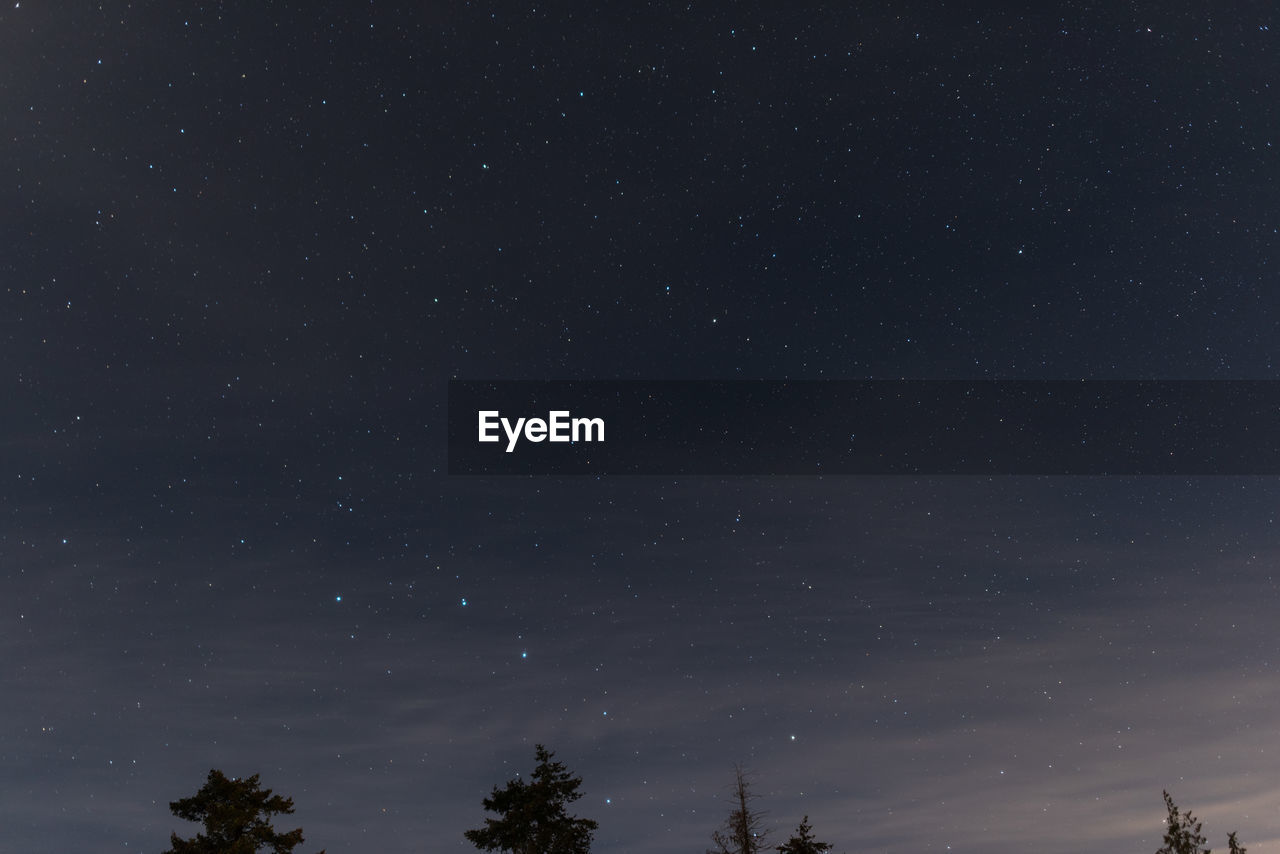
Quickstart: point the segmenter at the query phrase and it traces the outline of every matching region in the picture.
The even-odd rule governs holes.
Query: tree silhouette
[[[1201,831],[1202,824],[1194,818],[1190,811],[1179,811],[1168,792],[1164,791],[1163,795],[1168,813],[1166,832],[1163,839],[1164,845],[1155,854],[1211,854],[1210,849],[1204,846],[1206,840]],[[1228,834],[1229,854],[1244,854],[1246,850],[1237,840],[1236,831]]]
[[[1206,840],[1201,831],[1201,823],[1194,818],[1189,810],[1184,812],[1179,811],[1168,792],[1164,791],[1163,796],[1168,812],[1167,826],[1163,839],[1164,845],[1155,854],[1210,854],[1210,849],[1203,847]]]
[[[713,848],[708,849],[708,854],[759,854],[770,831],[764,828],[764,813],[752,809],[749,803],[757,797],[751,793],[747,774],[740,765],[735,765],[735,782],[732,797],[735,805],[723,827],[712,834]]]
[[[817,841],[812,835],[808,816],[806,815],[791,838],[775,849],[782,854],[824,854],[832,849],[832,845],[825,842]]]
[[[491,795],[481,801],[484,809],[501,815],[499,819],[485,818],[485,827],[466,831],[463,835],[479,849],[508,851],[514,854],[585,854],[589,852],[593,834],[599,825],[595,821],[568,815],[566,806],[582,797],[578,790],[582,779],[571,775],[562,763],[551,761],[554,754],[538,743],[535,749],[536,767],[528,783],[517,777],[501,789],[495,786]]]
[[[261,850],[268,850],[276,854],[288,854],[304,840],[301,827],[285,833],[276,833],[270,824],[272,815],[293,813],[293,801],[259,788],[259,774],[243,779],[226,777],[220,770],[210,770],[207,781],[194,796],[169,803],[170,811],[179,818],[204,823],[204,832],[191,839],[183,839],[171,833],[171,848],[163,854],[254,854]]]

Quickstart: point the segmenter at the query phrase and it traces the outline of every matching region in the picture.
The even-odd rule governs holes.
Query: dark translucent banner
[[[1083,475],[1280,475],[1280,381],[452,381],[449,385],[449,474],[643,475],[984,474]]]

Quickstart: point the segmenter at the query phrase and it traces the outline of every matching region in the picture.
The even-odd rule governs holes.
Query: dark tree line
[[[483,827],[466,831],[464,836],[480,850],[526,854],[588,854],[598,822],[571,815],[566,807],[581,798],[581,778],[573,775],[541,743],[535,747],[536,766],[527,781],[518,776],[482,800],[483,808],[499,817],[486,819]],[[171,833],[171,847],[162,854],[289,854],[304,841],[301,827],[280,833],[271,826],[274,816],[293,814],[293,801],[260,787],[259,774],[246,778],[229,778],[220,771],[211,770],[204,785],[192,796],[169,803],[170,811],[177,817],[203,824],[203,832],[187,840]],[[712,833],[712,846],[706,854],[759,854],[770,849],[765,845],[772,831],[765,824],[765,813],[755,808],[749,773],[735,765],[730,811],[722,826]],[[1162,847],[1154,854],[1211,854],[1199,821],[1188,811],[1180,810],[1167,791],[1162,794],[1168,814]],[[807,814],[789,838],[772,849],[782,854],[828,854],[833,846],[814,837]],[[1233,831],[1227,837],[1228,854],[1247,854]]]
[[[484,810],[498,814],[499,818],[486,818],[484,827],[467,831],[463,835],[479,849],[517,854],[588,854],[597,822],[568,814],[567,806],[581,797],[581,778],[572,776],[561,763],[552,761],[553,754],[540,744],[534,749],[537,765],[527,783],[518,776],[503,788],[496,787],[482,802]],[[760,854],[771,831],[764,826],[764,814],[751,806],[756,797],[751,791],[748,774],[739,766],[735,766],[733,807],[723,826],[712,834],[713,846],[707,854]],[[783,854],[825,854],[833,846],[814,838],[806,815],[793,836],[775,849]]]
[[[569,816],[564,807],[580,797],[581,778],[571,776],[560,763],[551,763],[552,754],[539,744],[536,749],[537,766],[529,784],[517,779],[509,782],[504,790],[495,787],[491,796],[483,800],[484,809],[499,813],[501,819],[486,819],[486,827],[466,832],[465,837],[482,850],[511,852],[515,854],[588,854],[596,822]],[[712,833],[712,846],[706,854],[758,854],[771,849],[766,845],[771,832],[765,821],[765,813],[754,807],[749,773],[735,765],[730,812],[721,826]],[[1168,815],[1163,847],[1155,854],[1210,854],[1199,823],[1190,813],[1179,811],[1168,792],[1163,793]],[[772,848],[780,854],[828,854],[834,846],[815,837],[807,814],[785,842]],[[1228,834],[1228,854],[1246,854],[1246,849],[1239,844],[1235,831]]]

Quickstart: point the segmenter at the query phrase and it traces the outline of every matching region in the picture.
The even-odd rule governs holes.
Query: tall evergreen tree
[[[1210,849],[1203,847],[1206,839],[1201,832],[1201,822],[1196,821],[1190,811],[1179,811],[1168,792],[1164,791],[1163,796],[1168,812],[1167,824],[1163,840],[1164,844],[1155,854],[1210,854]]]
[[[1204,846],[1206,840],[1201,831],[1201,822],[1197,821],[1189,811],[1179,811],[1168,792],[1164,791],[1163,795],[1168,813],[1167,826],[1163,841],[1165,845],[1155,854],[1210,854],[1210,849]],[[1246,849],[1239,844],[1236,832],[1229,832],[1228,837],[1229,854],[1245,854]]]
[[[304,840],[301,827],[285,833],[277,833],[271,826],[271,816],[294,813],[292,799],[274,795],[270,789],[260,789],[258,774],[242,779],[226,777],[220,770],[210,770],[206,784],[193,796],[169,803],[170,811],[179,818],[204,823],[204,832],[191,839],[183,839],[171,833],[171,848],[163,854],[255,854],[260,851],[269,851],[273,854],[288,854]]]
[[[507,851],[513,854],[587,854],[598,822],[569,815],[565,807],[583,796],[578,790],[582,780],[571,775],[562,763],[551,761],[554,754],[538,743],[535,750],[536,766],[528,783],[517,777],[501,789],[495,786],[490,797],[482,799],[484,810],[499,814],[501,819],[485,818],[485,827],[466,831],[463,835],[478,848],[487,851]]]
[[[775,849],[782,854],[824,854],[832,849],[833,845],[816,840],[812,835],[808,816],[806,815],[791,838]]]
[[[708,854],[758,854],[763,850],[765,841],[770,831],[764,827],[764,813],[753,809],[749,803],[757,797],[750,791],[748,776],[740,765],[735,765],[735,781],[732,797],[734,806],[723,827],[712,834],[713,848],[708,849]]]

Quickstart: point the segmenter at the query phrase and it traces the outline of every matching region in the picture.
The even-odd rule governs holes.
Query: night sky
[[[466,851],[491,787],[530,769],[539,742],[585,780],[576,813],[597,820],[599,853],[702,851],[726,815],[734,762],[748,766],[779,843],[807,813],[817,836],[848,852],[1153,852],[1160,844],[1166,787],[1220,849],[1233,829],[1253,852],[1280,850],[1279,482],[1267,477],[553,477],[477,477],[446,474],[446,392],[449,379],[1275,379],[1280,305],[1280,21],[1262,4],[1068,4],[1032,11],[898,1],[762,10],[750,4],[524,6],[508,3],[8,3],[0,13],[0,361],[7,390],[0,418],[0,852],[158,851],[199,829],[168,813],[216,767],[294,797],[306,853]]]

